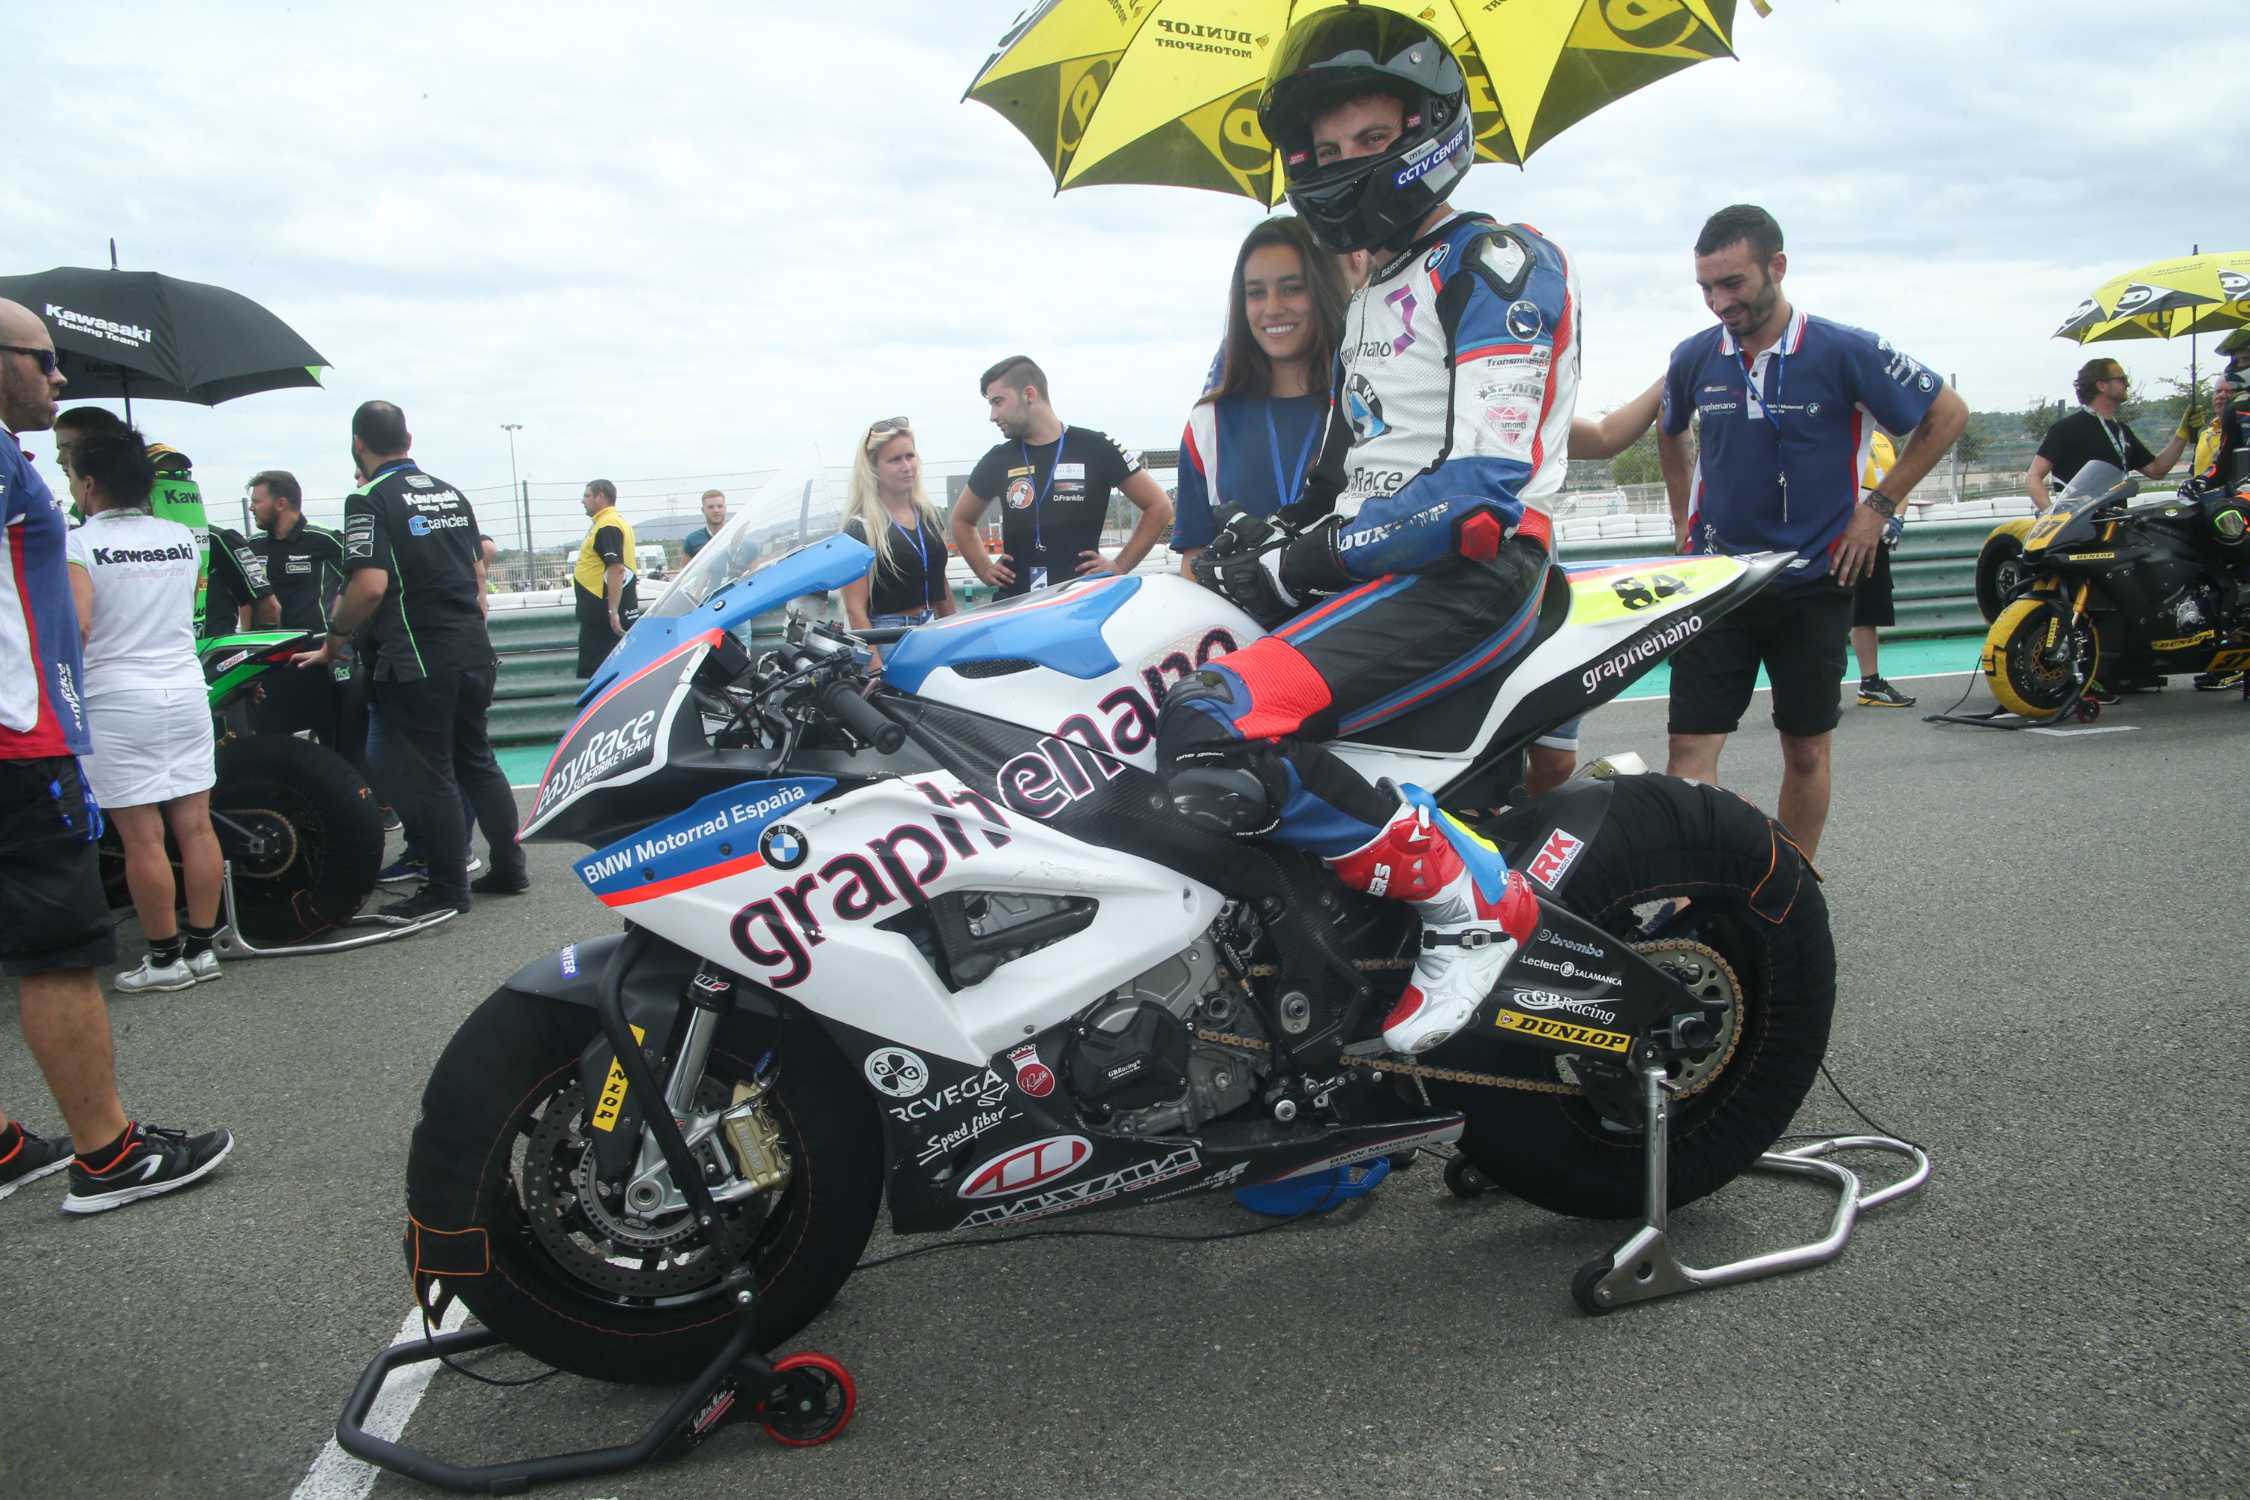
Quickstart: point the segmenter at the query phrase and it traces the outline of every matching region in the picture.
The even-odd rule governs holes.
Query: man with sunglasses
[[[0,299],[0,554],[0,969],[18,980],[22,1030],[68,1127],[70,1141],[43,1139],[0,1111],[0,1199],[42,1176],[69,1169],[63,1212],[93,1214],[185,1186],[215,1171],[234,1144],[224,1129],[199,1135],[137,1124],[126,1116],[116,1090],[110,1023],[94,968],[115,959],[113,926],[101,885],[94,842],[102,825],[76,759],[92,749],[79,691],[84,675],[79,624],[66,572],[64,507],[26,459],[15,434],[51,428],[64,384],[48,329],[27,307]]]
[[[2159,453],[2153,453],[2117,415],[2129,394],[2129,380],[2121,365],[2111,358],[2087,360],[2074,377],[2074,391],[2082,406],[2050,426],[2025,475],[2025,487],[2036,510],[2044,512],[2051,503],[2049,480],[2067,485],[2087,462],[2110,462],[2125,471],[2159,479],[2172,470],[2200,423],[2192,400],[2169,444]]]

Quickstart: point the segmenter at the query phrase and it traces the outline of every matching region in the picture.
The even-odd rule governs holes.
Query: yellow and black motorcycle
[[[2099,679],[2126,683],[2169,674],[2237,671],[2250,665],[2250,617],[2209,541],[2210,521],[2195,499],[2174,495],[2132,507],[2139,484],[2110,463],[2085,464],[2050,510],[2025,527],[2009,586],[1986,636],[1981,666],[2001,707],[2029,719],[2095,718],[2099,699],[2087,690]]]

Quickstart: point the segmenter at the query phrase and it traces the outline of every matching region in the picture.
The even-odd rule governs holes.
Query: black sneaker
[[[1857,702],[1859,706],[1869,706],[1907,708],[1914,706],[1917,700],[1913,697],[1905,695],[1880,676],[1876,675],[1862,679],[1858,689]]]
[[[0,1161],[0,1201],[12,1195],[19,1187],[61,1170],[70,1164],[72,1151],[68,1141],[49,1141],[19,1125],[17,1143]]]
[[[510,896],[526,893],[531,886],[527,873],[508,874],[496,868],[471,881],[469,888],[474,895]]]
[[[434,894],[429,886],[424,885],[410,895],[384,905],[373,914],[375,920],[394,926],[408,926],[428,921],[446,919],[459,914],[465,909],[466,904],[441,899]]]
[[[2231,671],[2200,673],[2193,678],[2193,686],[2196,691],[2228,691],[2243,685],[2245,672],[2239,669]]]
[[[84,1215],[108,1211],[140,1199],[166,1193],[197,1181],[214,1171],[230,1152],[234,1141],[230,1132],[223,1129],[192,1137],[184,1131],[137,1125],[129,1126],[126,1145],[97,1171],[74,1156],[71,1161],[70,1188],[61,1206],[64,1213]]]

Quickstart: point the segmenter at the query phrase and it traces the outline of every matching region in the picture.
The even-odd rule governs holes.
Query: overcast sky
[[[135,409],[146,431],[191,453],[208,494],[225,503],[257,467],[291,467],[314,495],[348,488],[348,413],[369,396],[403,405],[425,466],[467,488],[507,484],[509,421],[525,478],[568,485],[841,463],[870,419],[912,415],[928,461],[970,460],[993,440],[974,381],[988,362],[1020,349],[1047,365],[1062,415],[1142,447],[1172,447],[1218,337],[1234,246],[1262,211],[1247,201],[1183,190],[1096,187],[1056,196],[1038,155],[995,114],[959,99],[1018,0],[733,5],[113,4],[10,8],[7,93],[16,128],[0,272],[104,262],[114,234],[123,265],[228,285],[280,313],[333,364],[326,385],[203,408],[150,402]],[[1585,293],[1585,410],[1617,405],[1657,375],[1670,346],[1704,324],[1688,247],[1708,211],[1738,199],[1764,203],[1785,226],[1797,305],[1882,332],[1989,408],[2060,394],[2082,351],[2047,336],[2099,280],[2160,256],[2250,245],[2240,167],[2250,116],[2221,108],[2239,0],[1777,0],[1767,21],[1740,5],[1736,60],[1703,64],[1636,94],[1562,135],[1522,170],[1480,165],[1455,203],[1539,226],[1576,257]],[[2110,345],[2143,380],[2187,368],[2186,345]]]

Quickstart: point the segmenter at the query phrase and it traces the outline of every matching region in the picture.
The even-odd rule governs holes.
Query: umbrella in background
[[[2197,353],[2192,339],[2200,333],[2250,326],[2250,251],[2203,253],[2147,265],[2108,279],[2077,307],[2053,335],[2081,344],[2121,340],[2191,338],[2191,389],[2197,382]]]
[[[247,297],[222,288],[146,272],[63,267],[40,273],[0,277],[0,297],[19,302],[44,319],[52,335],[71,397],[124,397],[136,397],[210,405],[272,389],[318,386],[325,359],[280,319]]]
[[[1040,151],[1060,189],[1106,183],[1199,187],[1277,204],[1283,193],[1282,172],[1254,112],[1268,64],[1291,23],[1341,0],[1042,0],[1004,37],[965,94],[1001,114]],[[1607,104],[1678,70],[1731,52],[1735,0],[1396,0],[1366,0],[1420,19],[1444,39],[1462,65],[1477,126],[1477,159],[1516,164],[1565,129]],[[1766,0],[1750,0],[1761,16],[1770,12]]]

